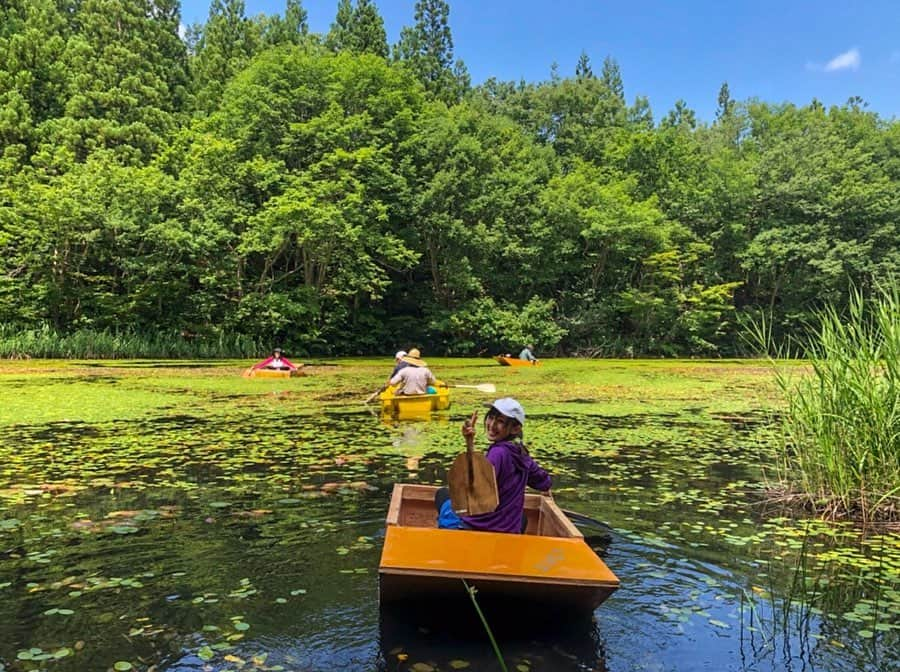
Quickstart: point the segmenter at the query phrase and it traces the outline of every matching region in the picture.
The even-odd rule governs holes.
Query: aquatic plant
[[[477,613],[468,612],[471,639],[416,621],[382,631],[375,592],[387,501],[394,482],[444,483],[447,467],[461,448],[459,424],[486,397],[475,388],[453,389],[453,407],[424,421],[388,421],[362,403],[392,366],[388,357],[307,362],[309,376],[282,380],[241,378],[249,361],[104,361],[18,360],[0,362],[0,505],[0,661],[10,669],[51,669],[66,672],[119,667],[185,669],[358,669],[399,670],[500,669]],[[428,363],[450,383],[496,383],[498,396],[512,393],[523,401],[529,415],[528,445],[554,475],[557,502],[613,524],[617,534],[607,562],[628,578],[628,590],[604,604],[596,621],[540,638],[507,637],[507,623],[485,612],[509,670],[604,670],[608,651],[621,669],[684,666],[742,670],[736,649],[760,659],[752,669],[785,669],[801,658],[819,670],[894,670],[900,647],[900,535],[861,535],[852,524],[759,517],[759,453],[774,461],[766,412],[774,400],[770,369],[759,361],[546,360],[543,367],[516,373],[489,360],[436,358]],[[757,631],[739,628],[741,587],[756,601],[742,615]],[[802,580],[793,578],[800,553],[807,559]],[[378,657],[392,663],[384,667],[365,663]]]
[[[477,589],[473,586],[469,586],[465,579],[462,579],[462,582],[484,627],[490,640],[495,655],[503,672],[507,672],[507,668],[503,657],[496,640],[475,596]]]
[[[863,520],[900,520],[900,337],[900,291],[894,282],[880,286],[874,297],[866,298],[860,290],[853,290],[846,312],[831,306],[820,311],[818,328],[809,327],[798,342],[810,367],[800,376],[771,357],[776,380],[787,404],[782,418],[781,459],[775,468],[780,490],[785,501],[797,502],[827,518],[846,517]],[[753,336],[764,350],[768,347],[765,324],[759,323]]]

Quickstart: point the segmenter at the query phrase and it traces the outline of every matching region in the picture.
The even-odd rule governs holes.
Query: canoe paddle
[[[368,404],[377,396],[386,389],[387,385],[381,387],[373,393],[366,399],[364,403]]]
[[[476,410],[465,423],[463,431],[466,443],[466,452],[457,455],[448,473],[448,480],[452,507],[457,513],[470,516],[493,512],[499,504],[499,498],[494,467],[480,451],[474,451],[475,426],[478,413]]]
[[[473,385],[468,385],[458,384],[448,385],[448,387],[459,388],[465,388],[476,389],[482,392],[491,394],[496,392],[496,385],[489,383],[485,383],[481,384]]]
[[[573,511],[561,509],[562,513],[566,515],[571,521],[577,525],[581,525],[591,527],[603,529],[609,531],[613,531],[612,526],[607,523]]]

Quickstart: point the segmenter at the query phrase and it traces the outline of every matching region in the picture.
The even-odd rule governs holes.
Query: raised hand
[[[462,434],[467,441],[474,440],[476,433],[476,427],[478,412],[476,409],[472,414],[463,424],[462,429]]]

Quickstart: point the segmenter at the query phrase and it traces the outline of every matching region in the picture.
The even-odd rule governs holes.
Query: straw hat
[[[420,352],[417,348],[412,348],[406,355],[402,357],[401,361],[405,362],[414,366],[422,367],[426,367],[426,362],[420,358]]]

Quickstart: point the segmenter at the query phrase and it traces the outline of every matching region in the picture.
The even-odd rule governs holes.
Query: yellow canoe
[[[394,394],[399,386],[389,386],[379,394],[383,413],[401,417],[411,417],[428,416],[431,412],[448,409],[450,405],[449,387],[441,381],[436,381],[434,386],[437,394],[405,395]]]
[[[493,358],[504,366],[539,366],[541,361],[536,361],[522,360],[515,357],[497,356]]]
[[[590,612],[606,600],[619,586],[619,579],[585,542],[583,536],[551,499],[537,494],[526,494],[525,509],[527,528],[522,535],[462,530],[444,530],[436,528],[435,485],[395,484],[386,519],[386,534],[379,566],[380,599],[383,606],[425,600],[434,605],[444,604],[444,600],[468,599],[461,578],[477,589],[478,598],[566,614]]]

